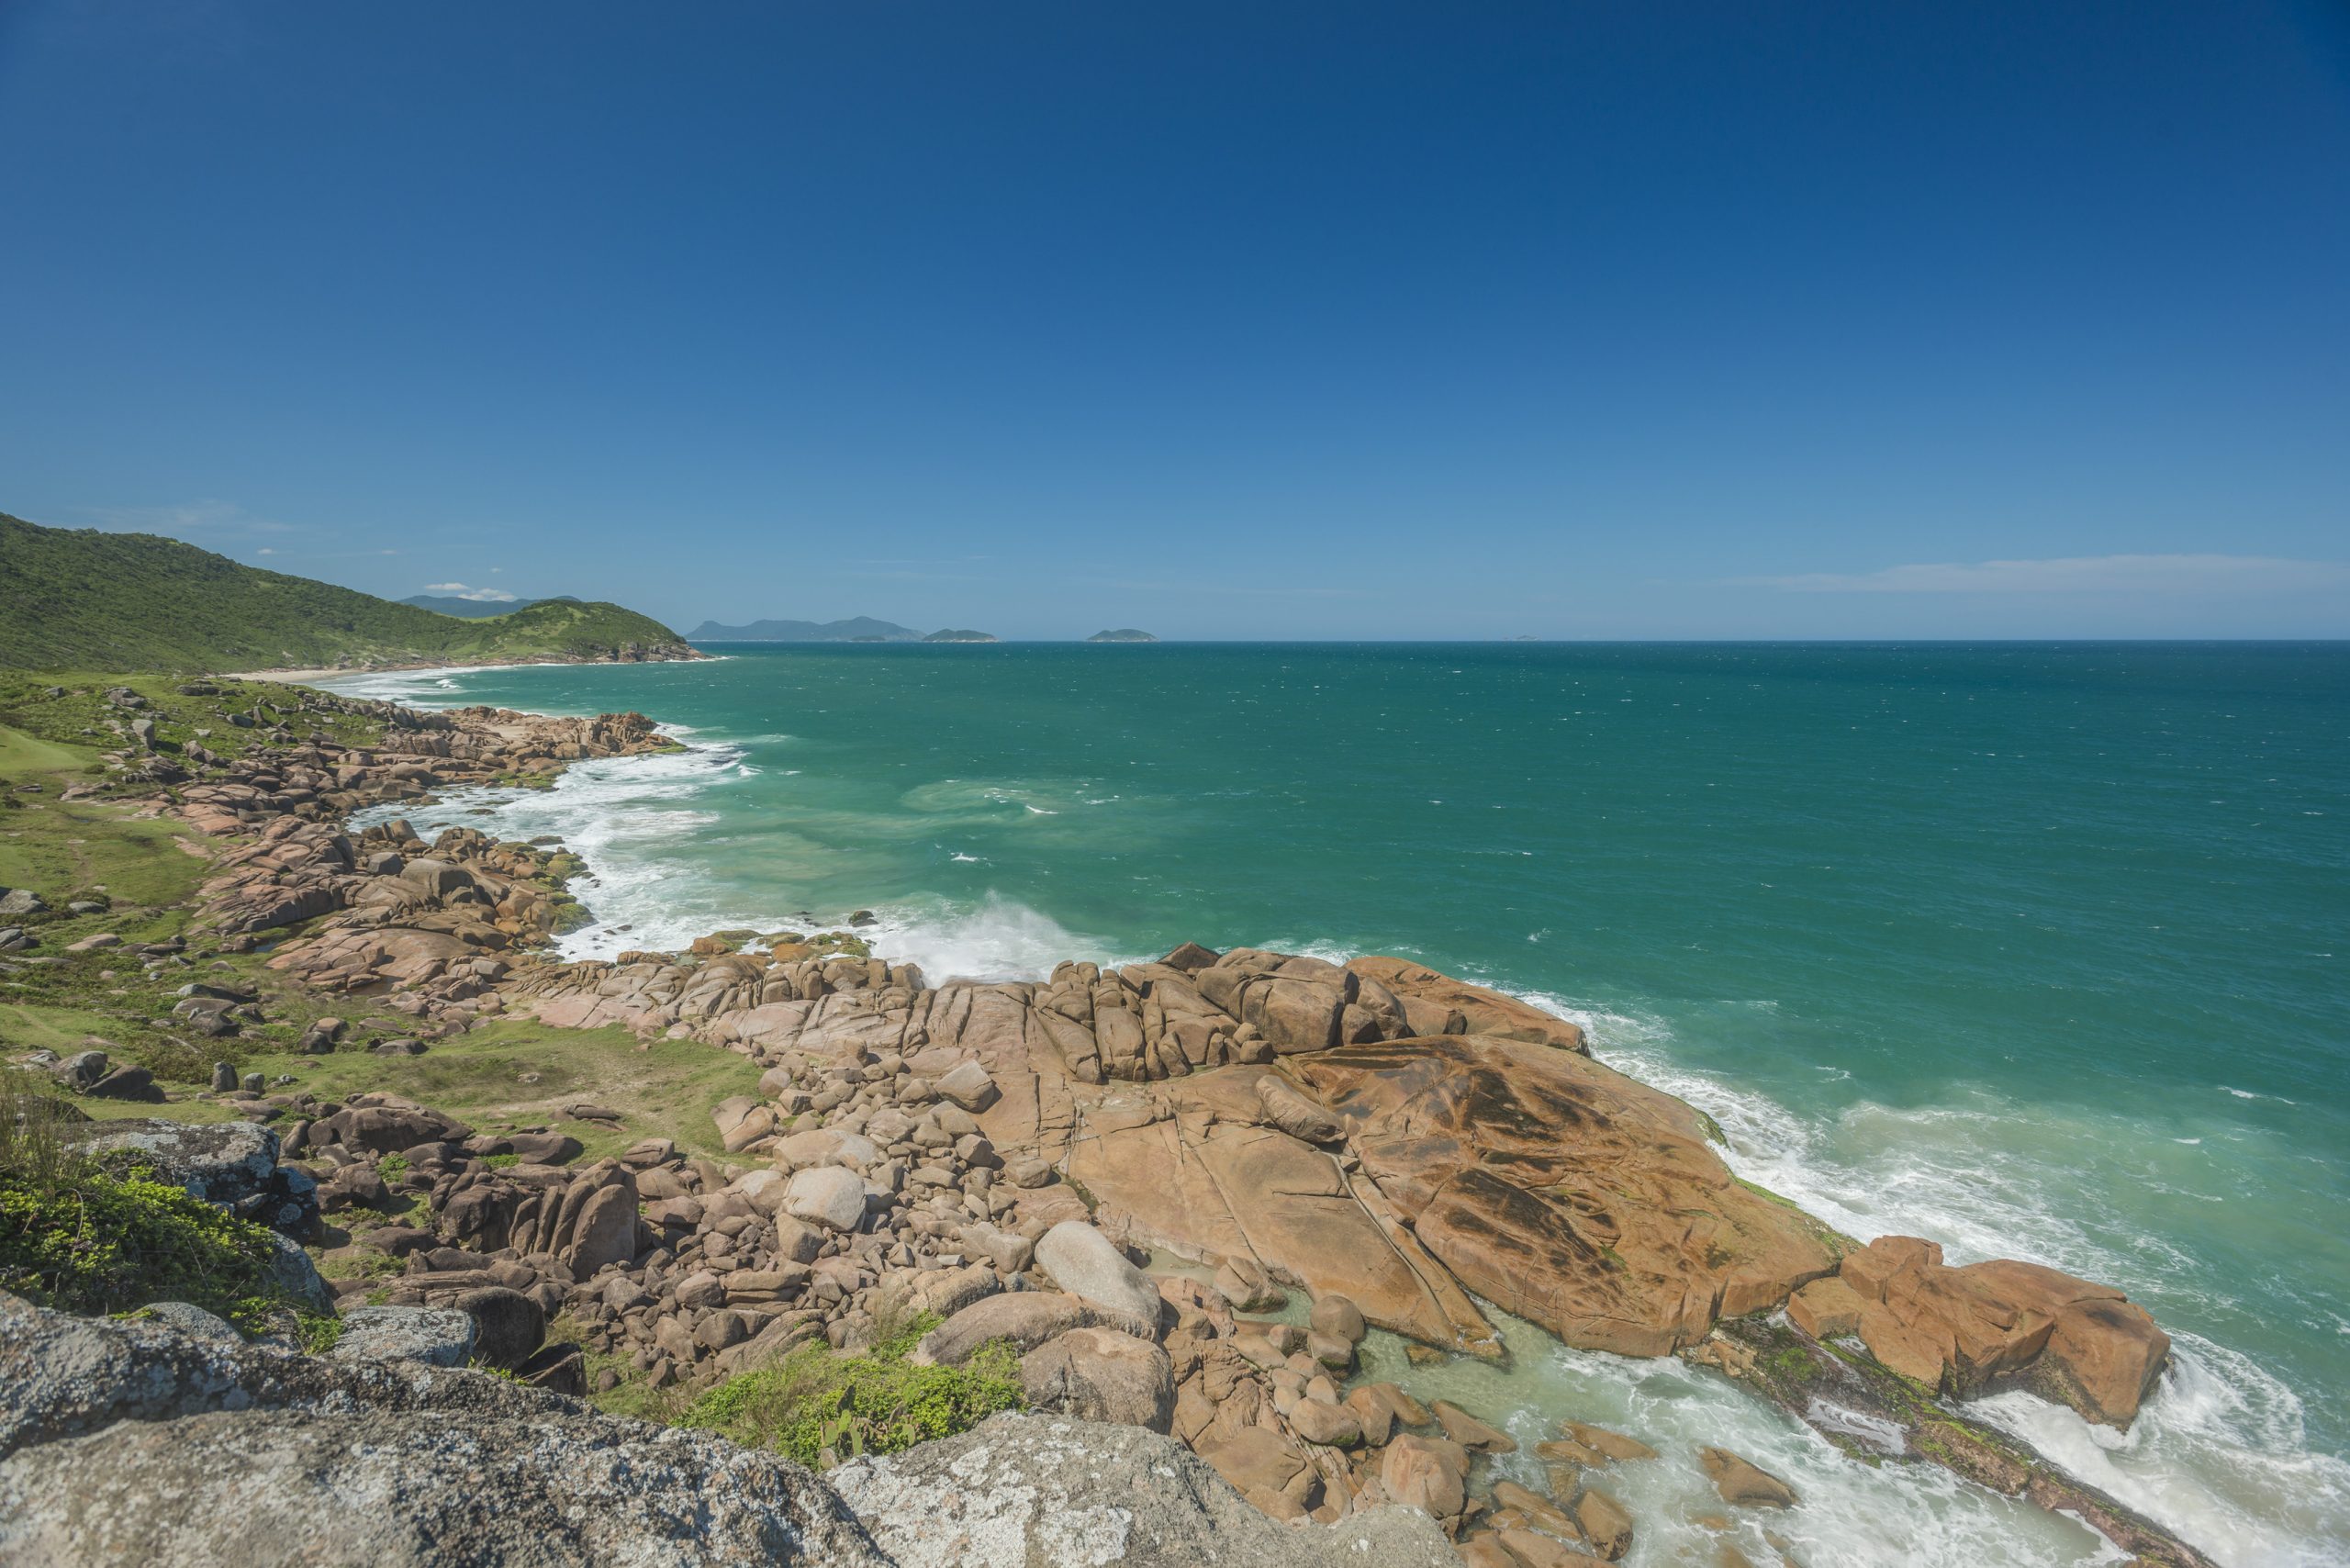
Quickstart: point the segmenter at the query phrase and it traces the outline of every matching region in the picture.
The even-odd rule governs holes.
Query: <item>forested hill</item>
[[[47,528],[0,513],[0,667],[111,671],[158,670],[194,672],[427,661],[468,662],[538,657],[649,659],[691,656],[678,634],[654,620],[610,603],[548,600],[496,619],[461,620],[310,579],[251,567],[183,543],[153,535]]]

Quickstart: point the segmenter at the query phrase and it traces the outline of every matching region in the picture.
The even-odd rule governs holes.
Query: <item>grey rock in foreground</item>
[[[1428,1515],[1394,1507],[1378,1508],[1326,1526],[1286,1526],[1260,1513],[1176,1440],[1143,1429],[1027,1415],[1001,1415],[959,1437],[931,1442],[892,1457],[856,1462],[830,1473],[832,1485],[897,1568],[1086,1568],[1114,1563],[1144,1568],[1458,1568],[1460,1560]]]
[[[291,1564],[391,1568],[478,1564],[840,1564],[844,1568],[887,1568],[883,1557],[820,1478],[798,1465],[710,1436],[606,1417],[577,1402],[479,1372],[401,1361],[348,1362],[188,1337],[165,1325],[74,1318],[0,1295],[0,1562],[79,1567],[133,1562],[250,1568]]]
[[[70,1565],[151,1562],[197,1568],[286,1564],[447,1565],[815,1563],[878,1568],[886,1562],[815,1474],[712,1437],[577,1413],[520,1420],[364,1410],[343,1414],[218,1411],[163,1423],[126,1423],[97,1434],[27,1450],[0,1467],[0,1561]]]
[[[588,1563],[654,1568],[802,1563],[834,1568],[1069,1568],[1350,1564],[1352,1568],[1450,1568],[1451,1551],[1427,1516],[1385,1508],[1318,1529],[1281,1525],[1263,1516],[1174,1440],[1139,1429],[1034,1417],[998,1417],[969,1434],[820,1477],[791,1462],[709,1435],[608,1417],[575,1400],[473,1371],[399,1361],[318,1358],[222,1338],[213,1326],[83,1318],[45,1311],[0,1293],[0,1561],[79,1568],[146,1562],[191,1568],[541,1568]]]

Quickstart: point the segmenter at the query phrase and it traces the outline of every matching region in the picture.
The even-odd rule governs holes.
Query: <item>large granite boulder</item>
[[[1589,1054],[1582,1027],[1504,993],[1456,979],[1400,958],[1363,956],[1348,961],[1348,969],[1363,980],[1375,981],[1400,998],[1415,1025],[1410,1034],[1463,1033],[1493,1036]],[[1422,1024],[1442,1023],[1446,1013],[1459,1015],[1459,1026],[1423,1028]]]
[[[1103,1309],[1136,1320],[1155,1323],[1162,1308],[1162,1298],[1147,1275],[1125,1259],[1100,1230],[1081,1221],[1070,1220],[1052,1226],[1035,1245],[1035,1262],[1061,1290]]]
[[[1108,1328],[1078,1327],[1029,1351],[1021,1361],[1021,1381],[1033,1410],[1063,1413],[1087,1421],[1139,1426],[1162,1434],[1169,1429],[1175,1397],[1175,1384],[1170,1357],[1156,1342]]]
[[[1291,1059],[1289,1066],[1347,1127],[1348,1143],[1381,1192],[1409,1219],[1415,1237],[1473,1293],[1551,1330],[1572,1346],[1636,1355],[1662,1355],[1704,1338],[1716,1319],[1776,1305],[1796,1287],[1835,1270],[1842,1247],[1827,1226],[1740,1183],[1710,1146],[1705,1123],[1686,1105],[1569,1049],[1474,1034],[1373,1042]],[[1374,1322],[1375,1304],[1348,1291]]]
[[[1944,1264],[1940,1246],[1919,1238],[1887,1236],[1843,1260],[1839,1277],[1857,1299],[1857,1330],[1874,1356],[1890,1369],[1963,1399],[2019,1385],[2071,1406],[2090,1420],[2126,1429],[2167,1363],[2170,1340],[2143,1308],[2129,1302],[2121,1292],[2029,1262],[1998,1259],[1956,1269]]]
[[[1068,1157],[1069,1173],[1099,1199],[1102,1214],[1136,1238],[1193,1258],[1236,1261],[1237,1273],[1262,1270],[1276,1279],[1353,1300],[1371,1324],[1450,1350],[1498,1358],[1500,1338],[1450,1272],[1403,1225],[1400,1214],[1372,1182],[1349,1174],[1334,1154],[1270,1126],[1255,1085],[1262,1073],[1247,1067],[1195,1074],[1154,1091],[1154,1103],[1135,1103],[1126,1092],[1084,1109]],[[1287,1059],[1290,1072],[1321,1058],[1299,1055]]]

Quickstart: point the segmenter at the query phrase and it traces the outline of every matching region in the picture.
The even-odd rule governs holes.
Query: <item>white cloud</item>
[[[489,588],[470,588],[461,582],[427,584],[423,592],[446,595],[476,602],[502,602],[513,600],[517,596],[509,592]]]
[[[1861,574],[1813,574],[1740,579],[1740,583],[1800,592],[1952,594],[2145,593],[2238,593],[2319,588],[2350,582],[2350,564],[2269,557],[2213,554],[2119,554],[2103,556],[1909,565]]]
[[[280,553],[274,548],[264,546],[256,550],[255,554],[265,556],[274,555]]]

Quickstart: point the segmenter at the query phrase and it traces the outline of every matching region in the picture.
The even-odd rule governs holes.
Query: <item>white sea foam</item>
[[[989,980],[1043,980],[1060,960],[1091,957],[1103,964],[1134,960],[1106,957],[1100,944],[1076,935],[1032,907],[990,892],[975,906],[929,899],[875,910],[881,924],[867,935],[876,952],[892,959],[915,963],[933,985],[953,977]]]
[[[1661,1018],[1579,1006],[1560,997],[1524,991],[1525,999],[1583,1025],[1599,1059],[1705,1110],[1722,1127],[1732,1169],[1863,1239],[1897,1232],[1934,1238],[1957,1264],[1992,1256],[2020,1257],[2124,1285],[2181,1260],[2160,1237],[2136,1237],[2127,1250],[2087,1231],[2041,1182],[2064,1168],[2059,1157],[1998,1159],[1999,1149],[2092,1148],[2099,1133],[2045,1111],[1984,1101],[1900,1109],[1858,1101],[1829,1123],[1806,1120],[1774,1100],[1674,1061],[1670,1026]],[[2316,1568],[2350,1562],[2350,1462],[2308,1450],[2298,1396],[2250,1358],[2188,1333],[2177,1333],[2172,1367],[2126,1437],[2030,1394],[2011,1394],[1976,1403],[1970,1412],[2030,1441],[2055,1463],[2177,1532],[2231,1568]],[[1879,1558],[1825,1556],[1823,1561],[1874,1562]],[[1996,1561],[2076,1561],[2013,1556]]]
[[[399,815],[428,838],[449,825],[484,826],[504,839],[554,835],[588,862],[588,874],[574,879],[571,890],[597,918],[594,924],[560,938],[558,949],[565,958],[609,957],[626,948],[676,948],[711,930],[735,925],[771,926],[775,916],[730,907],[718,890],[699,879],[678,875],[671,851],[679,838],[719,823],[718,814],[692,805],[705,791],[741,781],[739,751],[723,744],[690,744],[681,752],[579,762],[565,769],[548,790],[524,790],[490,787],[455,790],[433,804],[378,806],[353,817],[357,827]]]
[[[1763,1536],[1765,1527],[1811,1568],[1874,1568],[1889,1563],[1968,1568],[1992,1563],[2020,1568],[2077,1568],[2121,1560],[2107,1541],[2085,1527],[1966,1484],[1940,1468],[1908,1464],[1874,1465],[1848,1456],[1815,1432],[1711,1373],[1674,1358],[1632,1359],[1567,1349],[1529,1325],[1494,1313],[1513,1354],[1505,1370],[1461,1358],[1406,1372],[1400,1346],[1390,1335],[1374,1335],[1363,1352],[1369,1376],[1400,1376],[1423,1398],[1448,1397],[1505,1427],[1519,1441],[1519,1452],[1494,1461],[1495,1473],[1540,1490],[1548,1484],[1533,1445],[1554,1436],[1562,1415],[1634,1434],[1661,1451],[1659,1459],[1610,1468],[1603,1483],[1639,1520],[1626,1568],[1715,1562],[1723,1542],[1734,1544],[1757,1564],[1787,1561]],[[1726,1446],[1790,1483],[1801,1496],[1800,1507],[1768,1517],[1730,1518],[1695,1458],[1703,1446]]]

